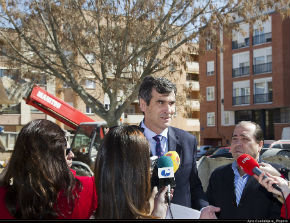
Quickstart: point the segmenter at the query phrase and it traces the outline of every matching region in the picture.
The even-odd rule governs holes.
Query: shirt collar
[[[150,139],[156,135],[157,135],[157,134],[151,130],[147,127],[146,126],[143,120],[141,123],[141,127],[144,128],[144,134],[147,139]],[[166,138],[167,140],[168,134],[168,128],[165,129],[159,134],[158,135],[162,135],[161,136]]]
[[[250,176],[246,173],[242,176],[240,176],[238,169],[238,165],[236,159],[232,164],[232,169],[236,177],[237,176],[244,178]]]

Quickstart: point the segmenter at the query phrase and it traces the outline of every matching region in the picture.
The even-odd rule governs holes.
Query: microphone
[[[175,151],[170,151],[168,152],[164,155],[170,157],[173,162],[174,172],[175,174],[178,169],[180,164],[180,158],[177,152]]]
[[[171,188],[175,188],[176,184],[175,182],[174,173],[178,170],[180,163],[180,159],[178,153],[175,151],[169,151],[163,156],[159,158],[157,160],[155,156],[154,156],[150,158],[153,171],[152,169],[151,174],[152,172],[151,181],[151,187],[157,186],[158,190],[164,186],[168,186],[167,194],[166,196],[169,202],[170,202],[170,192]],[[158,170],[165,167],[172,167],[173,165],[173,174],[170,175],[173,177],[169,177],[165,180],[164,176],[160,178],[158,174]]]
[[[180,163],[180,158],[177,152],[175,151],[170,151],[168,152],[164,155],[168,157],[172,160],[173,164],[173,168],[174,174],[175,174],[179,167]],[[167,194],[168,200],[170,205],[170,193],[171,195],[170,191],[171,189],[170,187],[171,185],[168,186]],[[174,187],[176,186],[175,182],[175,178],[173,179],[174,183]]]
[[[167,156],[161,156],[157,161],[158,172],[159,184],[159,188],[161,188],[165,186],[169,187],[168,188],[166,195],[168,204],[170,205],[170,195],[171,185],[175,187],[174,170],[174,166],[173,162],[171,158]]]
[[[243,154],[239,156],[237,160],[238,165],[248,174],[252,176],[254,174],[258,176],[263,172],[259,169],[259,165],[258,163],[254,158],[247,154]],[[282,191],[277,184],[272,184],[272,185],[274,188],[282,193]],[[265,174],[263,177],[263,179],[268,178]]]

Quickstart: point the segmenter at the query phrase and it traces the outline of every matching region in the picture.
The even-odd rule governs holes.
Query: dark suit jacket
[[[199,210],[203,207],[207,206],[208,204],[204,191],[203,191],[201,182],[198,176],[197,168],[196,163],[196,138],[191,134],[178,128],[170,127],[168,129],[168,151],[175,151],[179,154],[180,158],[180,165],[178,169],[175,174],[176,187],[174,191],[172,202],[173,203],[193,208]]]
[[[280,217],[281,203],[270,193],[262,186],[259,183],[256,179],[251,176],[250,175],[243,191],[240,202],[238,206],[236,205],[236,201],[234,181],[234,173],[231,166],[233,164],[227,164],[229,165],[221,166],[214,170],[210,178],[208,187],[207,192],[207,197],[210,204],[221,208],[221,212],[216,216],[221,219],[274,219]]]

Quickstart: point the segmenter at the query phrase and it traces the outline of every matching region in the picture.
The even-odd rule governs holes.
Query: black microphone
[[[242,155],[238,157],[237,162],[240,167],[248,174],[252,176],[254,174],[258,176],[261,176],[259,175],[263,172],[259,169],[259,165],[258,163],[254,158],[247,154],[242,154]],[[273,185],[272,183],[273,188],[274,188],[282,193],[282,191],[278,185],[274,183]],[[264,174],[263,179],[269,178],[265,175]]]

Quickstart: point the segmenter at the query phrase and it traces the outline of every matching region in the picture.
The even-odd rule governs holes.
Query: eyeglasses
[[[72,149],[71,148],[67,148],[66,151],[66,156],[70,153]]]

